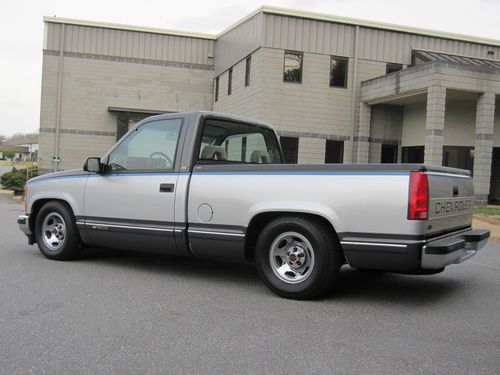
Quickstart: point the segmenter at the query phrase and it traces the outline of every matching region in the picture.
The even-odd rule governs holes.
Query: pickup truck
[[[57,260],[75,259],[86,246],[153,252],[175,256],[189,256],[254,262],[260,277],[272,291],[285,298],[308,299],[322,295],[337,283],[341,266],[347,264],[359,270],[379,270],[412,274],[431,274],[440,272],[447,266],[469,259],[487,242],[489,231],[471,229],[474,193],[470,173],[463,170],[417,164],[380,164],[298,165],[284,164],[283,154],[276,133],[265,123],[231,115],[211,112],[193,112],[161,115],[147,118],[134,127],[101,158],[87,158],[82,170],[71,170],[43,175],[29,180],[26,185],[26,213],[17,219],[30,244],[36,243],[45,257]]]

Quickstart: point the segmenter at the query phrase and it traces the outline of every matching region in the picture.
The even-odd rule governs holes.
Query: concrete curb
[[[22,196],[15,196],[14,192],[10,190],[0,189],[0,195],[6,196],[7,197],[13,201],[15,203],[19,204],[23,204],[24,202],[24,197]]]

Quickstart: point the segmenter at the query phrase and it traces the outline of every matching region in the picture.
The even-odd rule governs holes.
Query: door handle
[[[174,186],[176,186],[172,183],[161,183],[160,186],[159,191],[162,192],[170,193],[174,192]]]

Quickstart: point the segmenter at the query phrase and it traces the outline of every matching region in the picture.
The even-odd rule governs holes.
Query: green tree
[[[15,157],[15,153],[12,151],[4,151],[3,153],[3,157],[6,158],[7,158],[11,159]]]

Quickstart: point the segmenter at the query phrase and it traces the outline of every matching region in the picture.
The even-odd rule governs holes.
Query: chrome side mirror
[[[98,157],[90,157],[86,159],[86,160],[83,167],[83,170],[89,172],[93,172],[98,173],[102,172],[102,168],[101,159]]]

